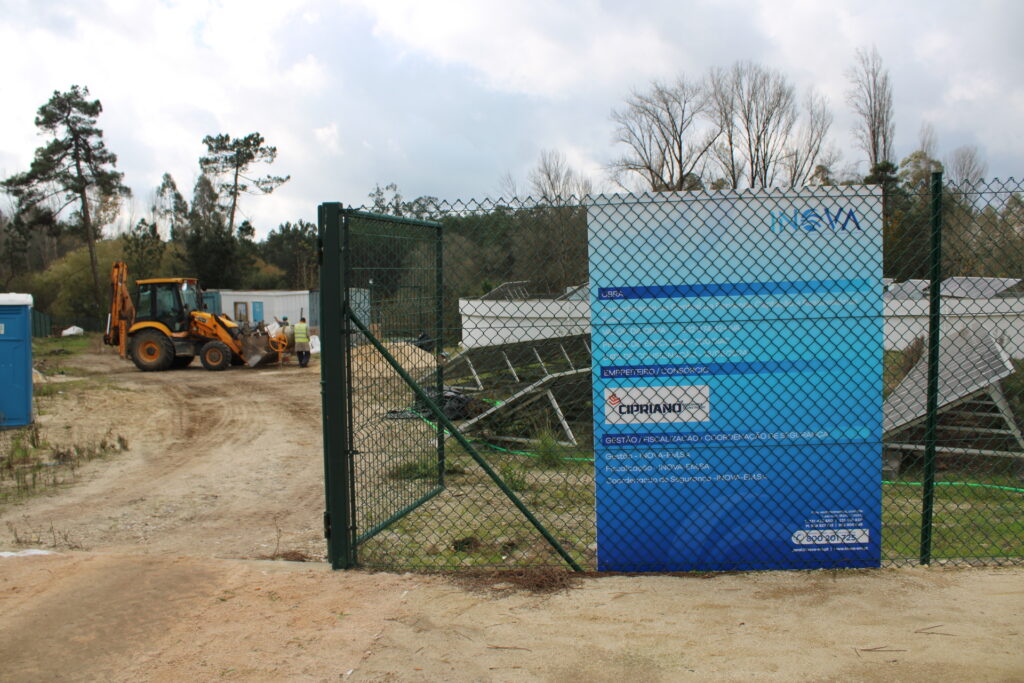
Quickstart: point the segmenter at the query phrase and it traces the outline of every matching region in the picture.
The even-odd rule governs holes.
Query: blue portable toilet
[[[31,316],[32,296],[27,294],[1,293],[0,298],[0,388],[0,428],[23,426],[32,423],[32,379]]]

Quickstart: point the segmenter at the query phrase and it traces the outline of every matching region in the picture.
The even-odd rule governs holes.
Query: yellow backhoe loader
[[[282,331],[272,336],[261,323],[254,329],[242,327],[225,315],[205,312],[198,279],[192,278],[152,278],[137,281],[137,295],[134,302],[128,290],[128,270],[125,262],[113,263],[111,274],[111,308],[103,341],[117,347],[122,358],[130,357],[141,371],[157,371],[187,367],[197,355],[207,370],[223,370],[233,363],[244,363],[252,367],[274,360],[288,347],[288,338]]]

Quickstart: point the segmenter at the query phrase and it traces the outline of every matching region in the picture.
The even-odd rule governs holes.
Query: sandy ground
[[[208,373],[200,368],[146,375],[107,352],[74,359],[74,365],[99,374],[101,386],[45,400],[40,421],[46,440],[66,444],[118,434],[128,440],[129,450],[83,466],[77,484],[0,510],[0,550],[49,549],[56,555],[0,557],[0,678],[7,680],[453,680],[494,681],[517,680],[1024,680],[1024,569],[924,569],[880,571],[730,574],[705,578],[616,576],[584,579],[569,589],[545,596],[519,591],[501,581],[468,588],[438,576],[333,572],[321,561],[301,563],[259,559],[284,550],[321,560],[322,458],[320,447],[318,370],[290,367]]]

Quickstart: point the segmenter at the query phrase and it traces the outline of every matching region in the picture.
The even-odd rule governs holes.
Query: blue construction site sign
[[[881,274],[881,195],[872,188],[803,188],[797,197],[769,193],[701,193],[598,199],[588,210],[594,383],[593,387],[598,565],[601,570],[724,570],[878,566],[880,561],[883,304]]]

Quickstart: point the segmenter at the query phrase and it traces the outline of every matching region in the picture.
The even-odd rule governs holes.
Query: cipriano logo
[[[710,391],[708,385],[689,385],[685,386],[621,387],[605,388],[605,424],[668,423],[704,422],[709,420],[710,400]]]
[[[771,211],[771,232],[776,233],[781,233],[788,230],[809,232],[862,230],[856,212],[852,209],[838,209],[833,213],[832,209],[826,208],[822,212],[816,209],[807,209],[802,211],[794,209],[791,214],[783,211]]]
[[[701,401],[679,402],[649,402],[626,404],[622,404],[616,399],[610,399],[609,402],[619,415],[649,415],[689,413],[706,409],[706,404]]]

